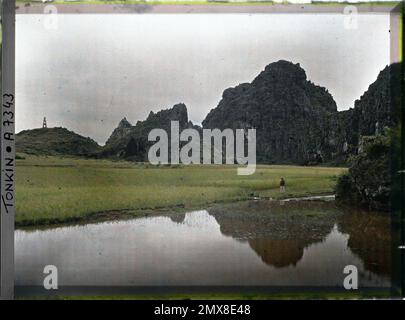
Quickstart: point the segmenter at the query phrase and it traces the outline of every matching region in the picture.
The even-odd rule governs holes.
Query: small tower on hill
[[[42,128],[47,128],[47,126],[46,117],[43,118],[43,123]]]

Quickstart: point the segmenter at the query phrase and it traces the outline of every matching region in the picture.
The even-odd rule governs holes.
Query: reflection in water
[[[373,286],[389,286],[390,264],[382,250],[389,241],[389,231],[386,217],[370,215],[348,215],[330,204],[316,203],[292,203],[281,206],[270,202],[258,201],[211,208],[207,211],[199,211],[123,221],[60,228],[34,232],[16,231],[16,285],[38,285],[42,283],[44,265],[51,264],[58,266],[60,285],[265,285],[341,286],[344,278],[343,267],[349,264],[357,265],[359,271],[359,283],[360,287]]]
[[[252,239],[248,240],[250,247],[261,257],[262,261],[269,265],[272,265],[279,268],[287,266],[291,264],[295,266],[299,260],[301,260],[303,255],[305,246],[300,240],[293,240],[289,239],[281,240],[265,239]]]
[[[258,201],[251,201],[242,203],[231,205],[210,210],[210,213],[215,216],[221,227],[222,233],[233,237],[239,239],[247,240],[250,246],[261,258],[264,263],[277,267],[285,267],[291,265],[296,265],[298,261],[302,259],[304,252],[304,248],[313,243],[323,241],[334,225],[336,217],[336,208],[330,205],[321,202],[317,203],[300,203],[298,202],[280,205],[274,202]]]
[[[392,259],[391,244],[391,222],[388,217],[380,214],[360,211],[351,212],[349,211],[343,214],[339,219],[339,226],[344,233],[351,234],[348,243],[348,247],[363,260],[366,269],[381,275],[390,276],[391,272]]]

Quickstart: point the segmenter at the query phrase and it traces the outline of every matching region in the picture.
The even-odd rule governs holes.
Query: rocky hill
[[[250,83],[241,84],[233,88],[226,89],[218,106],[209,113],[203,122],[203,128],[255,128],[257,137],[257,161],[269,163],[305,163],[309,161],[317,161],[321,157],[328,159],[332,157],[332,152],[337,149],[337,142],[330,138],[329,130],[338,112],[336,104],[331,95],[325,88],[318,86],[307,80],[305,71],[297,64],[281,60],[270,64]]]
[[[168,134],[170,140],[170,129],[171,121],[179,121],[180,131],[193,126],[188,120],[187,107],[182,103],[174,105],[171,109],[162,110],[156,113],[152,112],[149,115],[146,120],[137,122],[134,126],[129,123],[126,118],[122,119],[107,141],[106,144],[101,153],[102,156],[110,156],[135,160],[136,161],[147,161],[147,154],[149,147],[155,142],[148,142],[148,135],[151,130],[157,128],[164,129]]]
[[[61,127],[56,127],[54,128],[42,128],[22,131],[16,135],[16,148],[17,152],[30,154],[53,155],[64,155],[89,156],[94,154],[99,151],[101,147],[93,140],[89,138],[87,138]]]
[[[250,83],[241,84],[233,88],[226,89],[218,106],[210,111],[203,123],[203,128],[255,128],[257,136],[257,161],[263,163],[280,163],[313,164],[324,162],[334,163],[344,162],[349,155],[357,153],[358,144],[361,136],[374,134],[385,127],[394,125],[398,116],[391,111],[393,102],[389,100],[391,89],[398,93],[396,97],[400,98],[400,89],[398,80],[400,65],[396,64],[386,68],[381,72],[376,80],[356,103],[354,108],[341,112],[337,111],[336,104],[331,95],[325,88],[318,86],[307,80],[305,71],[297,64],[282,60],[270,64]]]
[[[400,115],[392,105],[397,105],[401,96],[400,78],[401,64],[394,64],[381,71],[375,82],[368,89],[355,103],[354,109],[338,112],[335,101],[326,88],[317,85],[308,80],[305,72],[298,64],[281,60],[270,64],[250,83],[244,83],[224,91],[218,106],[211,110],[202,123],[204,128],[256,129],[257,143],[257,163],[282,163],[314,165],[319,163],[344,164],[348,157],[358,153],[359,142],[362,137],[382,132],[386,126],[393,127]],[[136,161],[147,161],[148,148],[154,143],[148,141],[148,134],[152,129],[159,128],[166,130],[170,137],[170,121],[179,120],[180,131],[189,128],[196,128],[201,132],[202,128],[194,125],[188,120],[187,108],[182,102],[170,108],[156,113],[151,112],[146,120],[131,124],[126,118],[122,119],[107,141],[105,146],[101,148],[91,139],[82,137],[63,128],[41,129],[23,131],[17,135],[17,145],[20,152],[55,154],[94,155],[101,157],[123,158]],[[397,97],[393,101],[389,100],[391,96]]]

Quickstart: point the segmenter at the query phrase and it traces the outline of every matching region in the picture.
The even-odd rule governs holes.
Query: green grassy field
[[[87,220],[99,213],[114,211],[116,217],[120,215],[120,210],[133,215],[142,214],[146,211],[166,208],[185,209],[203,207],[213,203],[234,201],[248,199],[253,196],[279,198],[332,193],[338,176],[346,169],[340,168],[283,166],[272,166],[260,165],[252,176],[237,176],[237,166],[156,166],[119,161],[100,160],[20,155],[23,159],[17,159],[16,180],[16,226],[29,225],[39,225]],[[278,187],[280,177],[284,177],[287,183],[286,192],[280,195]]]

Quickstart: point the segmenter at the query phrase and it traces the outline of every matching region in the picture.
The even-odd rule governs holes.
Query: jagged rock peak
[[[253,82],[260,81],[267,79],[272,80],[281,80],[279,79],[298,81],[304,81],[307,79],[306,74],[304,69],[302,69],[299,63],[295,64],[289,61],[283,60],[279,60],[279,61],[268,64],[265,68],[256,78]]]
[[[159,111],[160,112],[154,113],[152,110],[145,121],[147,122],[152,121],[176,120],[180,122],[180,124],[186,125],[188,122],[188,117],[187,108],[185,104],[183,103],[179,103],[177,104],[176,104],[171,108]]]
[[[114,156],[132,159],[138,161],[147,161],[147,152],[152,142],[148,141],[148,135],[150,131],[156,128],[159,128],[170,132],[171,128],[171,121],[178,121],[179,123],[180,130],[191,127],[198,128],[188,121],[187,106],[183,103],[178,103],[172,107],[155,113],[151,111],[145,120],[140,120],[133,126],[124,118],[120,123],[119,127],[115,129],[107,141],[102,152],[103,156]]]
[[[132,126],[130,122],[125,118],[127,117],[124,117],[119,123],[118,128],[128,128]]]

